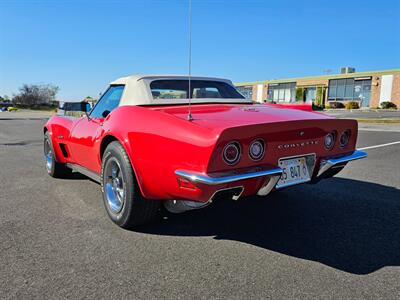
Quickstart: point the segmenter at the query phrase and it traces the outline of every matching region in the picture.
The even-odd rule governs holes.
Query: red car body
[[[192,122],[186,120],[188,106],[137,107],[131,106],[120,107],[114,111],[105,119],[89,119],[84,116],[78,119],[55,116],[46,123],[45,130],[51,131],[56,158],[59,162],[77,164],[97,174],[101,172],[101,155],[106,143],[112,139],[118,140],[125,148],[129,156],[143,195],[151,199],[188,199],[207,202],[212,193],[219,189],[232,186],[232,183],[216,186],[193,189],[180,185],[175,170],[188,170],[203,174],[210,174],[218,172],[254,167],[261,164],[277,166],[280,158],[315,152],[317,159],[317,164],[312,177],[316,176],[320,160],[347,154],[355,150],[357,134],[357,122],[353,120],[339,120],[317,113],[306,113],[302,111],[260,106],[215,104],[193,106],[192,111],[194,118]],[[232,140],[240,140],[245,154],[251,141],[260,137],[267,141],[266,154],[261,162],[252,161],[245,155],[236,166],[227,166],[221,158],[223,145]],[[337,146],[331,151],[325,149],[323,139],[326,134],[335,130],[341,132],[348,129],[353,133],[347,147],[343,149]],[[255,194],[264,181],[258,178],[233,183],[245,186],[243,196]],[[319,144],[283,149],[278,149],[279,145],[290,143],[301,143],[309,140],[317,140]],[[68,156],[63,155],[60,144],[64,145]],[[304,135],[300,136],[301,131]]]
[[[285,158],[309,155],[314,158],[309,181],[314,182],[324,177],[328,177],[340,170],[349,161],[367,156],[356,149],[357,133],[357,122],[353,120],[339,120],[317,112],[310,112],[267,105],[215,103],[192,104],[191,111],[194,120],[187,120],[189,105],[121,105],[103,118],[89,118],[85,116],[78,118],[54,116],[44,125],[44,131],[50,133],[56,161],[83,170],[94,178],[99,178],[102,170],[102,156],[107,145],[113,141],[118,141],[124,148],[129,158],[142,195],[145,199],[169,200],[187,200],[203,203],[211,201],[216,192],[237,188],[241,190],[233,196],[265,195],[273,188],[282,173],[278,162]],[[223,148],[232,141],[237,141],[241,148],[241,159],[234,165],[227,164],[223,158]],[[265,141],[265,153],[262,159],[257,161],[252,160],[248,154],[250,145],[256,138]],[[332,150],[324,146],[326,135],[334,132],[335,140]],[[350,133],[349,141],[344,147],[339,144],[340,136],[345,132]],[[272,178],[276,179],[265,193],[259,193]],[[336,168],[332,174],[328,172]]]
[[[312,103],[282,103],[284,104],[276,103],[264,103],[267,105],[284,108],[296,109],[306,111],[313,111],[313,107]]]

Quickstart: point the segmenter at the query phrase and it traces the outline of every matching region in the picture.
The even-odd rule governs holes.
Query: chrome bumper
[[[272,176],[280,176],[282,173],[282,169],[278,168],[269,169],[259,170],[252,172],[247,172],[235,174],[229,173],[222,173],[219,175],[215,175],[217,174],[211,176],[206,174],[190,172],[182,170],[176,170],[175,173],[176,175],[186,179],[194,183],[201,183],[209,185],[216,185],[225,184],[242,180],[251,179],[259,177]]]
[[[241,173],[228,172],[211,174],[205,174],[182,170],[176,170],[175,174],[180,177],[188,180],[193,183],[199,183],[209,185],[218,185],[230,183],[248,179],[252,179],[261,177],[265,177],[266,181],[257,193],[258,195],[265,196],[274,188],[282,173],[282,169],[278,167],[274,168],[256,168],[249,169]],[[348,162],[367,157],[367,153],[356,149],[352,154],[346,156],[324,160],[323,158],[320,163],[320,167],[317,176],[319,177],[332,168],[343,167]]]
[[[359,150],[355,150],[352,154],[346,156],[324,160],[321,160],[320,165],[320,167],[317,176],[319,177],[324,174],[324,173],[330,169],[334,168],[341,167],[348,162],[364,158],[368,156],[369,155],[365,152]]]

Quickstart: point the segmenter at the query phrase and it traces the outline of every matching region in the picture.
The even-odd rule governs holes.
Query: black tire
[[[46,132],[44,136],[44,153],[47,173],[51,176],[55,178],[65,178],[69,176],[72,172],[71,168],[66,167],[65,164],[57,162],[54,154],[54,150],[51,138],[48,132]]]
[[[125,150],[119,142],[116,141],[109,144],[105,150],[102,161],[101,180],[101,185],[104,204],[107,212],[112,221],[122,228],[130,229],[135,226],[147,224],[155,220],[158,215],[160,208],[160,201],[145,199],[142,195],[130,162]]]

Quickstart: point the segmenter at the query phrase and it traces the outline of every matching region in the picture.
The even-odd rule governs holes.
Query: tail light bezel
[[[249,158],[253,161],[258,161],[262,160],[265,156],[267,144],[266,143],[263,138],[256,138],[258,139],[254,139],[249,145],[248,154]],[[251,152],[252,146],[256,143],[260,143],[262,148],[262,152],[260,156],[258,157],[253,157]]]
[[[235,165],[240,161],[242,153],[242,149],[241,145],[239,141],[231,141],[225,145],[222,151],[222,156],[223,160],[226,164],[231,166],[234,165]],[[235,160],[229,160],[226,156],[226,151],[228,147],[233,146],[234,146],[237,148],[238,152],[237,156],[236,156]]]
[[[340,148],[344,148],[348,146],[350,141],[351,135],[351,130],[349,129],[347,129],[343,131],[340,136],[339,141]],[[346,143],[342,143],[342,138],[346,133],[347,135],[347,139]]]
[[[334,147],[336,143],[336,139],[337,135],[336,131],[332,131],[332,132],[327,133],[324,138],[324,146],[326,150],[331,151]],[[332,136],[332,142],[330,146],[327,146],[327,142],[326,144],[327,138],[328,136]]]

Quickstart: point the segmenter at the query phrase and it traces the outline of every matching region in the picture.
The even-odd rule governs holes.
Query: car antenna
[[[189,36],[188,63],[188,93],[189,105],[188,118],[187,116],[188,121],[192,121],[193,119],[191,109],[191,68],[192,42],[192,0],[189,0]]]

